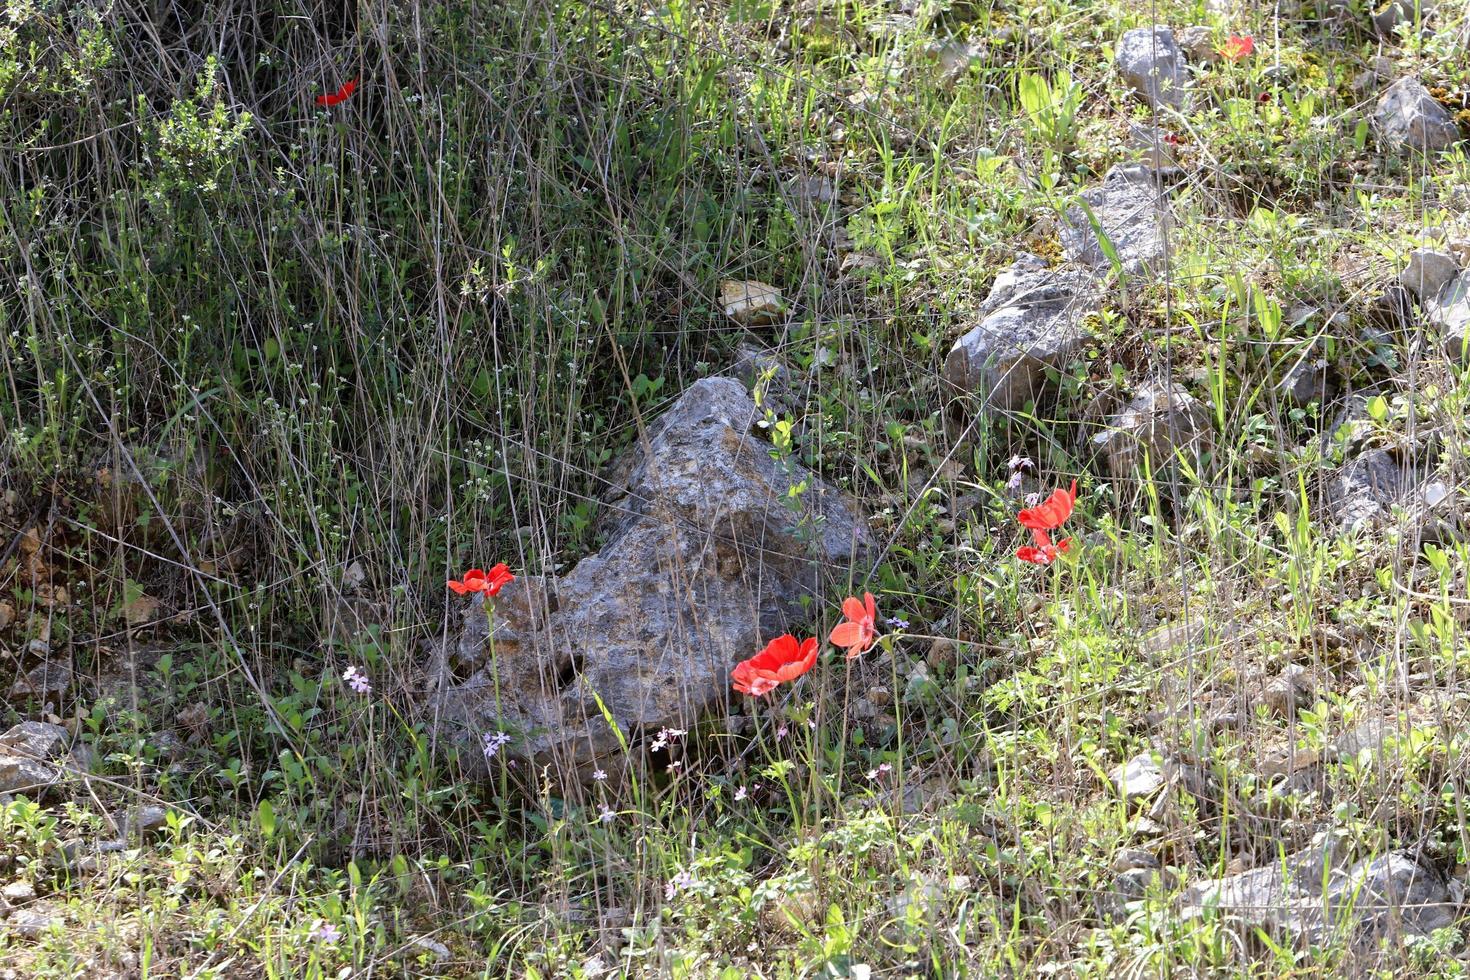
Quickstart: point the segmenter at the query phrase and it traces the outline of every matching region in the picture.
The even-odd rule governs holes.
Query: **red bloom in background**
[[[1035,507],[1021,510],[1018,515],[1018,519],[1022,526],[1034,530],[1051,530],[1059,527],[1071,515],[1077,495],[1077,484],[1074,478],[1069,490],[1056,489],[1046,501]]]
[[[1251,55],[1254,50],[1253,35],[1231,35],[1219,50],[1221,56],[1233,62],[1238,62]]]
[[[1015,556],[1022,561],[1040,565],[1049,565],[1069,549],[1071,542],[1070,537],[1054,544],[1046,530],[1032,529],[1034,545],[1019,547]]]
[[[815,637],[799,642],[792,634],[786,634],[772,640],[760,653],[739,663],[731,673],[735,691],[757,697],[764,696],[782,683],[793,681],[811,669],[817,657],[818,642]]]
[[[832,630],[829,639],[834,645],[847,648],[847,659],[853,659],[872,645],[876,637],[876,606],[874,596],[866,592],[862,601],[850,596],[843,602],[843,612],[848,621],[839,624]]]
[[[461,595],[473,592],[482,594],[487,597],[493,597],[507,584],[515,579],[504,563],[496,564],[488,573],[480,569],[470,569],[464,575],[463,580],[450,580],[446,583],[450,589]]]
[[[355,78],[342,85],[336,92],[319,96],[315,99],[317,106],[332,107],[348,99],[355,92],[358,82]]]

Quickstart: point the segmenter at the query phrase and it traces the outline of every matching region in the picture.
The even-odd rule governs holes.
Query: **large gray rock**
[[[1038,257],[1022,254],[1010,268],[999,276],[979,311],[980,322],[956,341],[944,364],[944,378],[956,388],[984,396],[986,408],[1000,412],[1018,410],[1030,399],[1040,397],[1051,388],[1046,373],[1048,368],[1060,369],[1083,349],[1087,339],[1083,319],[1098,309],[1101,293],[1093,277],[1082,271],[1053,271]]]
[[[1422,304],[1427,320],[1441,330],[1443,349],[1446,356],[1455,361],[1470,360],[1470,343],[1466,343],[1470,335],[1470,270],[1465,270],[1444,284],[1438,292]]]
[[[1087,206],[1075,205],[1067,210],[1062,220],[1061,241],[1065,258],[1102,273],[1112,267],[1112,260],[1106,255],[1093,219],[1111,244],[1125,272],[1131,275],[1162,272],[1166,256],[1166,233],[1169,221],[1169,206],[1163,190],[1150,168],[1138,166],[1119,166],[1111,169],[1100,186],[1084,191],[1080,196]]]
[[[1390,147],[1405,147],[1425,152],[1443,150],[1460,139],[1459,129],[1451,113],[1433,97],[1417,79],[1406,77],[1391,85],[1380,98],[1374,114],[1374,121],[1381,140]]]
[[[1168,27],[1140,27],[1125,32],[1117,45],[1115,60],[1120,72],[1132,89],[1156,109],[1165,106],[1181,110],[1187,103],[1189,78],[1184,57]]]
[[[855,511],[835,490],[798,464],[774,460],[768,445],[751,432],[758,410],[738,380],[714,377],[697,382],[652,426],[643,445],[621,462],[605,498],[600,528],[605,545],[560,578],[522,575],[496,597],[493,638],[479,602],[465,601],[460,631],[435,656],[439,733],[466,748],[465,760],[483,776],[491,769],[480,749],[484,735],[503,731],[512,739],[500,752],[549,770],[564,786],[585,780],[600,768],[616,779],[643,759],[643,742],[664,727],[690,729],[702,713],[727,699],[730,668],[803,620],[802,597],[819,595],[830,578],[844,579],[871,539]],[[793,497],[789,491],[802,483],[807,489]]]
[[[1345,938],[1355,953],[1372,953],[1383,939],[1425,935],[1454,923],[1461,891],[1443,873],[1403,849],[1341,868],[1346,849],[1339,838],[1321,834],[1312,847],[1256,869],[1191,885],[1181,898],[1181,909],[1187,918],[1211,911],[1245,932],[1257,929],[1299,946],[1325,944],[1335,936]]]
[[[1129,476],[1141,465],[1146,454],[1154,470],[1171,463],[1179,451],[1195,458],[1213,448],[1213,430],[1207,409],[1183,389],[1171,382],[1150,381],[1141,387],[1120,413],[1110,419],[1106,430],[1093,437],[1093,444],[1105,453],[1109,471],[1117,477]]]
[[[1413,293],[1421,302],[1436,296],[1446,284],[1458,275],[1459,267],[1454,256],[1447,252],[1428,248],[1420,248],[1411,251],[1406,268],[1399,274],[1399,282]]]

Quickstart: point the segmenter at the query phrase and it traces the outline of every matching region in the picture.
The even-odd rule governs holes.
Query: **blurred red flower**
[[[317,96],[315,101],[318,106],[327,107],[332,107],[348,99],[354,92],[358,83],[356,77],[342,86],[336,92]]]
[[[1233,62],[1238,62],[1251,55],[1254,50],[1253,35],[1231,35],[1218,51],[1225,58]]]

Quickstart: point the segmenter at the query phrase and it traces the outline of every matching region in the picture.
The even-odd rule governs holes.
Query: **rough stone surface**
[[[24,757],[0,754],[0,793],[41,793],[56,782],[59,777],[58,771],[45,764]]]
[[[1276,677],[1271,680],[1263,689],[1261,699],[1275,715],[1283,717],[1293,717],[1300,705],[1306,704],[1315,692],[1316,684],[1315,680],[1307,669],[1299,665],[1289,665]]]
[[[1214,64],[1222,59],[1214,42],[1212,29],[1207,26],[1197,25],[1183,29],[1177,36],[1176,40],[1179,47],[1189,60],[1199,64]]]
[[[1116,63],[1122,76],[1135,92],[1156,109],[1161,107],[1182,108],[1187,103],[1189,78],[1184,62],[1184,57],[1168,27],[1140,27],[1123,33],[1116,50]]]
[[[1192,885],[1181,898],[1181,909],[1188,918],[1213,910],[1229,922],[1245,930],[1258,929],[1300,945],[1323,944],[1335,935],[1344,935],[1357,952],[1371,952],[1383,938],[1423,935],[1454,923],[1459,890],[1438,870],[1403,849],[1360,862],[1344,870],[1340,867],[1345,848],[1337,838],[1323,836],[1303,851],[1253,870]]]
[[[1454,256],[1447,252],[1428,248],[1417,248],[1410,253],[1407,266],[1399,275],[1399,282],[1408,289],[1421,301],[1437,296],[1446,284],[1458,275],[1459,268]]]
[[[1277,384],[1277,388],[1286,404],[1297,407],[1304,407],[1315,401],[1326,402],[1336,390],[1329,379],[1326,359],[1309,355],[1294,361],[1286,370]]]
[[[1168,201],[1154,173],[1145,166],[1117,166],[1110,170],[1101,185],[1082,192],[1081,197],[1087,206],[1075,205],[1067,210],[1062,222],[1061,241],[1065,257],[1095,271],[1104,272],[1112,268],[1112,261],[1106,254],[1093,223],[1094,218],[1116,253],[1124,271],[1131,275],[1162,272],[1167,252],[1165,235],[1169,221]]]
[[[1173,382],[1148,382],[1139,389],[1121,412],[1110,419],[1107,430],[1094,437],[1094,444],[1105,453],[1110,473],[1120,477],[1129,475],[1141,464],[1146,454],[1154,468],[1160,468],[1174,459],[1176,451],[1196,456],[1212,448],[1213,437],[1209,414],[1205,407]]]
[[[73,679],[71,668],[65,664],[50,661],[46,661],[34,667],[15,679],[10,692],[10,700],[17,702],[33,699],[45,701],[58,699],[64,697],[71,687]]]
[[[30,882],[22,880],[6,883],[0,890],[0,898],[11,903],[20,904],[34,899],[36,894],[34,887]]]
[[[1142,164],[1157,169],[1176,167],[1180,164],[1179,140],[1164,128],[1145,123],[1129,122],[1130,146]]]
[[[1151,797],[1165,785],[1166,777],[1160,764],[1154,758],[1152,753],[1146,752],[1136,756],[1123,765],[1116,768],[1110,775],[1116,791],[1125,801],[1134,802],[1145,800]]]
[[[796,383],[790,370],[776,353],[751,344],[742,344],[736,349],[729,373],[743,383],[749,392],[758,392],[760,405],[779,410],[792,406],[797,398]]]
[[[1388,514],[1393,505],[1403,503],[1416,484],[1414,468],[1402,461],[1393,449],[1379,449],[1364,453],[1348,462],[1328,483],[1326,501],[1331,520],[1340,527],[1350,529],[1358,528]]]
[[[944,377],[955,388],[985,396],[987,409],[1010,412],[1048,391],[1046,368],[1059,368],[1080,351],[1086,339],[1082,321],[1101,302],[1095,279],[1081,271],[1052,271],[1036,256],[1022,254],[1008,270],[998,277],[979,312],[980,322],[956,341],[945,362]]]
[[[1430,299],[1423,304],[1427,319],[1441,330],[1444,355],[1454,361],[1470,360],[1470,303],[1470,270],[1465,270],[1449,281]]]
[[[459,634],[435,654],[439,735],[465,746],[467,761],[490,771],[480,750],[483,735],[505,731],[513,740],[501,751],[567,782],[587,779],[598,767],[616,776],[625,770],[619,735],[628,741],[634,765],[642,759],[643,742],[664,727],[691,729],[703,712],[726,699],[731,667],[795,624],[803,596],[820,594],[830,576],[844,577],[869,546],[869,532],[839,493],[797,464],[779,464],[753,429],[757,408],[738,380],[712,377],[693,384],[649,431],[644,445],[621,461],[611,476],[599,529],[606,544],[560,578],[523,574],[496,597],[493,643],[479,602],[465,601]],[[795,498],[787,491],[803,482],[807,489]]]
[[[5,924],[6,928],[12,931],[19,937],[30,940],[38,939],[48,931],[56,920],[50,913],[37,909],[23,909],[12,912]]]
[[[1415,78],[1402,78],[1388,88],[1380,98],[1374,114],[1374,121],[1381,140],[1390,147],[1408,148],[1426,152],[1442,150],[1459,140],[1459,130],[1450,112],[1432,97],[1425,87]]]
[[[48,761],[63,753],[70,738],[66,729],[58,725],[35,721],[26,721],[12,727],[0,737],[0,753],[13,754],[39,761]]]

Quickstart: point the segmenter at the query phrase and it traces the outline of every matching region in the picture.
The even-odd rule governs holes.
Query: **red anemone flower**
[[[1022,526],[1035,530],[1049,530],[1057,528],[1071,515],[1077,495],[1077,484],[1074,478],[1070,490],[1057,489],[1046,501],[1035,507],[1021,510],[1018,515],[1018,519]]]
[[[507,584],[515,579],[504,563],[496,564],[488,573],[480,569],[469,569],[461,581],[450,580],[446,583],[450,589],[461,595],[473,592],[482,594],[487,597],[493,597]]]
[[[876,637],[876,606],[874,596],[866,592],[862,601],[850,596],[843,603],[843,612],[848,621],[839,624],[832,630],[829,639],[834,645],[847,648],[847,660],[855,658],[873,644]]]
[[[1034,545],[1019,547],[1015,556],[1022,561],[1040,565],[1049,565],[1069,549],[1071,542],[1070,537],[1053,545],[1049,533],[1040,529],[1032,529]]]
[[[798,642],[792,634],[785,634],[774,639],[758,654],[739,663],[731,673],[735,691],[757,697],[764,696],[782,683],[793,681],[811,669],[817,657],[818,642],[815,637]]]
[[[1221,56],[1233,62],[1238,62],[1251,55],[1254,50],[1254,41],[1251,35],[1231,35],[1219,50]]]
[[[358,83],[356,77],[343,85],[336,92],[317,96],[315,101],[318,106],[327,107],[332,107],[348,99],[354,92]]]

